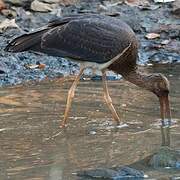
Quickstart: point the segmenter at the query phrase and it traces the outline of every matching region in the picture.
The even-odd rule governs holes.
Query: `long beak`
[[[160,104],[161,118],[162,125],[161,125],[162,141],[162,146],[170,146],[170,134],[171,118],[171,112],[170,108],[169,97],[168,95],[164,95],[164,96],[159,97]]]
[[[169,97],[168,95],[165,95],[159,98],[160,102],[160,108],[161,114],[162,126],[171,126],[171,112],[170,108]]]

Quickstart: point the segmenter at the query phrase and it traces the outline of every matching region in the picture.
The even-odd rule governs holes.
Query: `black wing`
[[[128,25],[121,23],[112,23],[108,21],[112,19],[107,18],[101,19],[94,17],[95,18],[86,18],[85,19],[77,18],[77,19],[56,27],[59,23],[55,21],[49,25],[53,28],[52,29],[45,33],[42,37],[41,43],[41,47],[43,51],[49,54],[54,55],[71,58],[76,60],[94,62],[100,63],[104,63],[111,59],[124,50],[130,43],[129,33],[132,33],[131,30],[129,32]],[[53,27],[53,23],[55,26]]]

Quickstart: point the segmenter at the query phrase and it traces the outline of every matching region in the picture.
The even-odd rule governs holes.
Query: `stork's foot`
[[[60,128],[63,129],[67,127],[68,126],[66,122],[65,124],[64,120],[60,125]]]
[[[123,125],[122,121],[119,120],[121,119],[117,119],[113,121],[115,122],[113,123],[116,127],[117,126]]]
[[[124,123],[121,121],[122,122],[118,123],[116,127],[120,129],[123,128],[127,128],[128,126],[128,124]]]
[[[168,167],[172,168],[176,168],[180,169],[180,151],[178,151],[174,150],[167,146],[162,146],[158,151],[151,156],[149,163],[150,166],[156,168],[164,168]]]
[[[68,126],[66,125],[60,125],[59,127],[62,129],[66,128]]]

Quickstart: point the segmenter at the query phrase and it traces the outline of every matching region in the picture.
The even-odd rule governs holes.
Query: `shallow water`
[[[47,81],[20,86],[4,88],[0,89],[0,179],[4,180],[8,179],[17,180],[31,179],[36,180],[70,180],[77,179],[75,172],[85,169],[129,165],[139,161],[151,154],[161,146],[161,139],[159,125],[159,106],[157,98],[152,94],[133,85],[122,80],[118,81],[109,81],[109,90],[115,106],[123,121],[129,126],[122,128],[114,128],[111,115],[104,102],[102,94],[102,86],[101,81],[82,81],[78,86],[69,119],[69,125],[66,130],[61,131],[58,126],[63,117],[68,89],[72,82],[67,79],[59,79],[61,80]],[[161,72],[167,75],[171,82],[171,94],[172,112],[174,124],[171,130],[171,147],[175,149],[180,149],[180,123],[179,119],[180,115],[180,66],[167,65],[161,66],[157,65],[152,68],[142,68],[148,72]],[[150,178],[159,179],[170,177],[180,177],[180,172],[169,169],[156,170],[143,165],[136,168],[141,168]]]

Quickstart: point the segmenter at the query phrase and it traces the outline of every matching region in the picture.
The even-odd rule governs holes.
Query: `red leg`
[[[67,123],[68,115],[71,107],[72,101],[74,97],[75,93],[75,90],[82,74],[83,74],[84,68],[81,68],[79,73],[76,78],[68,92],[68,95],[66,107],[64,115],[64,118],[62,122],[60,127],[65,127]]]
[[[104,69],[102,72],[102,77],[104,92],[104,98],[106,102],[106,103],[108,106],[108,107],[110,110],[112,114],[113,118],[117,124],[117,126],[120,122],[120,119],[112,103],[112,100],[109,94],[108,87],[107,88],[106,73]]]

